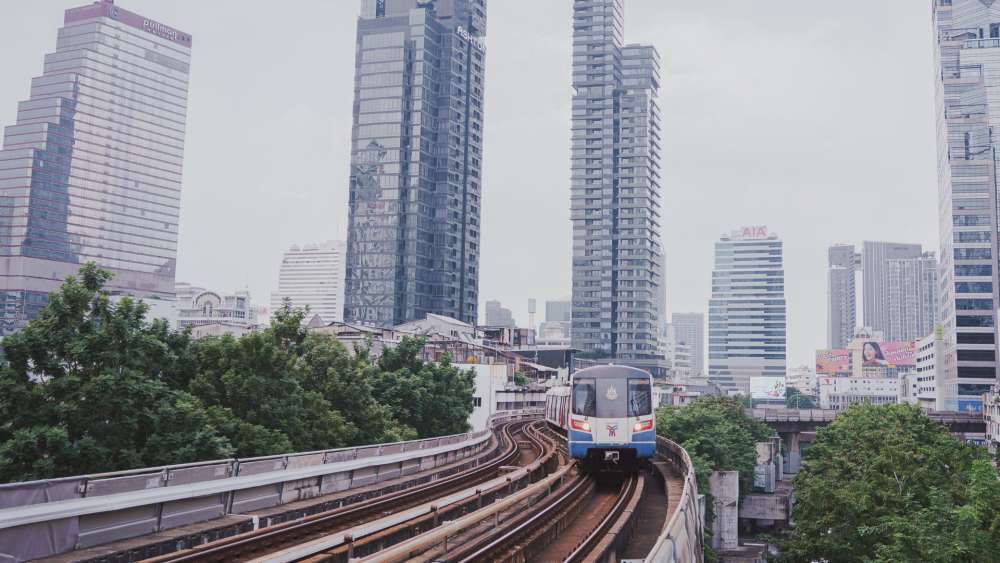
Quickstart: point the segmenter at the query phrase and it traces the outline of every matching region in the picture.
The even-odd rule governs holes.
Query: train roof
[[[647,378],[651,377],[650,373],[644,370],[624,365],[600,365],[578,370],[571,375],[575,377],[614,378],[620,379],[627,377],[643,377]]]

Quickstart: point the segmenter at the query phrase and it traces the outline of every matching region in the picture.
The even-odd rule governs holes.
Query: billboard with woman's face
[[[863,367],[903,367],[915,365],[916,346],[915,342],[884,342],[866,341],[861,346],[862,363]]]

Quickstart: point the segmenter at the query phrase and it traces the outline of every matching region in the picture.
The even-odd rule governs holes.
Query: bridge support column
[[[780,433],[783,444],[783,448],[785,453],[784,458],[784,473],[793,475],[798,472],[801,465],[801,457],[800,436],[799,432]]]

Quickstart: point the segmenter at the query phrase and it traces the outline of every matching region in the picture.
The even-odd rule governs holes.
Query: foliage
[[[961,443],[949,434],[946,427],[931,420],[917,407],[906,405],[852,406],[827,427],[818,430],[816,442],[805,453],[802,469],[795,478],[796,501],[793,511],[794,527],[783,549],[783,559],[794,561],[992,561],[1000,551],[1000,482],[981,449]]]
[[[302,326],[303,313],[287,306],[276,312],[270,327],[240,338],[225,336],[193,341],[187,332],[171,330],[164,321],[146,321],[146,305],[128,297],[114,303],[102,288],[111,275],[88,263],[49,297],[48,306],[25,329],[3,340],[4,359],[0,367],[0,482],[42,478],[238,456],[250,456],[410,439],[465,432],[472,407],[473,376],[452,366],[447,359],[435,364],[420,360],[421,340],[406,340],[374,363],[365,349],[353,354],[330,336],[307,333]]]
[[[690,455],[698,477],[699,490],[708,492],[708,477],[712,471],[739,471],[741,494],[750,491],[756,462],[756,443],[767,440],[774,433],[766,424],[746,415],[742,404],[737,398],[717,396],[702,396],[686,407],[666,407],[659,410],[657,417],[657,433],[680,444]]]
[[[523,387],[529,385],[529,379],[521,372],[519,371],[514,373],[513,380],[515,384],[519,387]]]
[[[803,394],[795,387],[786,387],[786,407],[794,409],[813,409],[818,407],[812,397]]]

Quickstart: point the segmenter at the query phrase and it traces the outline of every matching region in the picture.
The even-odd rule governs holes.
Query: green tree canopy
[[[807,395],[802,394],[796,387],[786,387],[786,407],[794,409],[811,409],[818,408],[813,398]]]
[[[816,440],[805,454],[802,467],[794,481],[796,502],[793,511],[794,528],[783,550],[788,561],[920,561],[925,562],[996,561],[1000,552],[1000,484],[982,449],[962,443],[950,435],[946,427],[929,419],[918,407],[906,405],[852,406],[828,426],[818,431]]]

